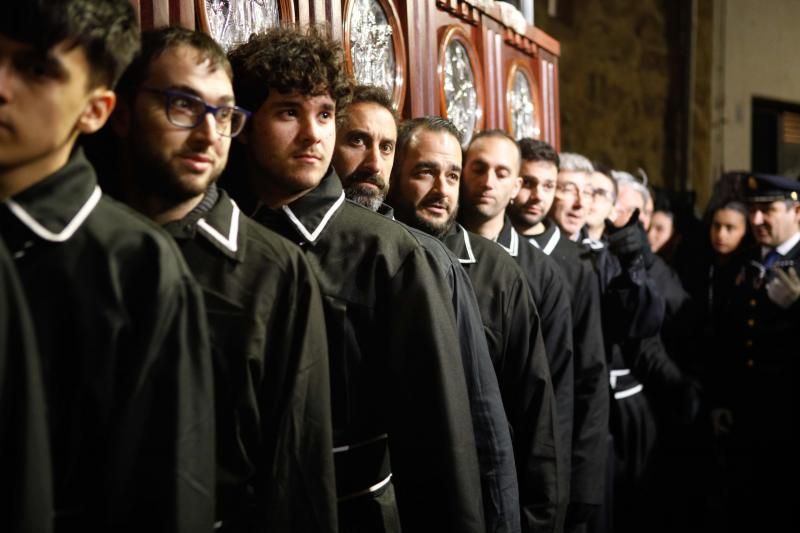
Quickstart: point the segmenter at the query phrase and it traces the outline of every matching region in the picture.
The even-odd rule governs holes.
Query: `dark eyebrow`
[[[15,60],[20,63],[35,64],[39,64],[43,66],[47,76],[53,79],[64,80],[69,80],[70,76],[69,72],[65,67],[61,60],[49,51],[44,51],[32,49],[17,51]]]
[[[430,170],[434,172],[439,172],[441,169],[440,165],[435,162],[422,160],[416,163],[412,169],[415,172],[421,170]]]
[[[205,98],[195,89],[189,86],[180,84],[178,85],[172,85],[168,87],[169,90],[178,91],[197,97],[205,101]],[[219,102],[224,105],[232,105],[234,101],[233,95],[225,95],[219,98]]]

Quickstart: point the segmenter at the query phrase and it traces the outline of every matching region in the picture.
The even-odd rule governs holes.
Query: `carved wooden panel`
[[[510,63],[506,80],[506,130],[516,139],[527,137],[541,139],[541,104],[540,93],[535,76],[529,65],[531,61],[517,58]]]

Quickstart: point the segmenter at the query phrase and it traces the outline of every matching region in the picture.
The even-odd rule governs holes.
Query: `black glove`
[[[618,257],[623,264],[630,265],[639,256],[643,253],[643,246],[646,242],[646,234],[644,242],[642,239],[642,232],[641,227],[638,221],[639,214],[639,210],[635,209],[629,219],[623,227],[619,228],[615,226],[608,220],[605,221],[609,250]]]

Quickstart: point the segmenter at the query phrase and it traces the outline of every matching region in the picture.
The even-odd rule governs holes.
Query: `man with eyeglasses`
[[[93,168],[76,142],[81,134],[92,134],[101,128],[117,103],[112,88],[138,49],[138,22],[129,0],[32,0],[5,4],[0,25],[0,234],[14,261],[30,310],[39,351],[53,471],[53,511],[46,516],[53,531],[209,531],[213,526],[214,467],[212,370],[201,295],[172,239],[144,219],[102,194]]]
[[[508,208],[509,216],[520,236],[555,260],[568,283],[572,314],[574,396],[570,496],[565,531],[580,531],[596,512],[603,502],[606,460],[606,443],[608,432],[608,399],[607,373],[600,314],[600,295],[590,260],[578,245],[562,235],[560,228],[547,215],[555,199],[559,159],[555,150],[546,142],[527,138],[518,141],[522,159],[520,174],[522,185],[512,204]]]
[[[594,241],[600,241],[606,228],[606,219],[612,220],[617,217],[614,210],[617,194],[617,188],[616,181],[608,174],[598,169],[598,164],[592,164],[595,168],[591,174],[589,179],[593,189],[593,201],[586,217],[585,233],[588,238]]]
[[[234,105],[231,68],[224,51],[207,34],[171,26],[142,34],[142,51],[123,76],[119,85],[121,104],[112,122],[120,138],[124,164],[121,190],[126,201],[173,235],[204,292],[215,368],[217,468],[216,530],[223,531],[279,530],[284,531],[332,531],[336,528],[326,332],[318,287],[303,253],[293,244],[244,216],[227,194],[215,184],[226,163],[231,139],[241,132],[250,113]]]

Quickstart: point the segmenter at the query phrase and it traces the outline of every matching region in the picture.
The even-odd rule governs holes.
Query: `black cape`
[[[438,239],[413,227],[404,226],[414,235],[436,261],[450,288],[470,401],[470,407],[480,467],[484,509],[488,530],[496,533],[520,531],[519,493],[511,434],[484,329],[479,305],[470,278],[456,256]],[[393,209],[384,203],[377,212],[393,219]]]
[[[31,318],[12,260],[0,238],[0,515],[9,533],[47,533],[52,531],[53,506],[49,440],[46,425],[47,421],[39,360]]]
[[[557,525],[562,473],[560,469],[555,399],[537,311],[522,271],[496,244],[466,230],[458,224],[454,224],[443,240],[458,258],[471,278],[480,307],[490,351],[494,362],[509,422],[512,427],[520,495],[523,531],[554,531]]]
[[[301,249],[243,215],[226,193],[212,185],[200,205],[183,219],[164,226],[178,244],[203,291],[206,305],[215,370],[215,393],[217,420],[217,521],[223,524],[217,531],[336,531],[336,505],[333,461],[327,340],[319,288]]]
[[[333,422],[340,531],[356,531],[407,530],[484,531],[480,479],[467,390],[449,290],[433,259],[404,227],[345,199],[339,179],[331,169],[317,188],[279,210],[261,209],[254,218],[302,247],[317,277],[323,296],[330,355]],[[390,460],[391,479],[387,474]]]
[[[590,260],[577,244],[563,237],[557,225],[547,220],[544,233],[527,237],[528,241],[553,259],[561,269],[567,282],[571,297],[573,318],[574,374],[574,402],[570,499],[570,507],[567,521],[570,525],[587,520],[591,509],[583,506],[598,506],[603,504],[607,454],[605,450],[608,431],[609,401],[608,380],[600,311],[601,306],[599,288]]]
[[[207,531],[213,526],[214,465],[213,377],[202,296],[173,240],[154,225],[101,194],[92,168],[78,149],[63,168],[7,201],[0,210],[0,231],[14,259],[30,307],[41,355],[53,458],[56,531]]]

